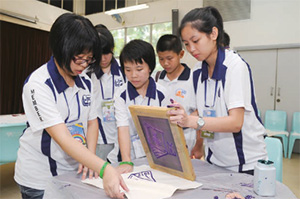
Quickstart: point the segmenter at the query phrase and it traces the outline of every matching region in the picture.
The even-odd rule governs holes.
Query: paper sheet
[[[130,173],[122,174],[122,176],[126,184],[130,191],[125,193],[128,199],[141,199],[139,198],[148,199],[161,199],[171,197],[177,189],[184,190],[190,189],[194,189],[203,185],[199,182],[187,180],[173,175],[156,170],[151,168],[147,165],[143,165],[141,166],[135,166],[134,171]],[[97,187],[103,189],[103,182],[101,178],[93,179],[86,179],[81,182],[92,185]]]

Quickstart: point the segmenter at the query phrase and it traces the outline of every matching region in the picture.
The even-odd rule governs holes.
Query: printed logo
[[[149,171],[142,171],[137,173],[133,173],[128,176],[128,179],[143,180],[151,181],[152,182],[156,182],[156,181],[153,176],[152,172],[148,170]]]
[[[82,102],[83,106],[90,106],[91,102],[91,96],[89,95],[83,95],[82,98]]]
[[[118,87],[122,86],[123,84],[123,80],[121,79],[116,79],[115,82],[115,86]]]
[[[179,97],[184,98],[187,92],[186,90],[179,88],[181,89],[178,89],[175,91],[175,95]]]

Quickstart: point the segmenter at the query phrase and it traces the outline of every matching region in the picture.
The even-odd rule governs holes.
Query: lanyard
[[[114,94],[114,75],[112,75],[112,97],[110,98],[105,98],[104,95],[103,87],[101,79],[98,80],[100,80],[100,84],[102,96],[103,101],[104,100],[108,100],[113,98]]]
[[[79,100],[78,93],[76,93],[76,96],[78,108],[78,115],[77,119],[71,120],[73,121],[68,121],[70,114],[70,110],[67,98],[66,97],[65,92],[63,92],[64,96],[68,109],[68,115],[65,121],[65,123],[71,123],[76,121],[79,120],[80,116],[80,105]]]
[[[218,80],[216,80],[215,90],[214,95],[213,105],[211,106],[207,105],[207,80],[205,80],[205,100],[204,98],[205,102],[205,107],[214,107],[215,105],[217,92],[218,82]]]

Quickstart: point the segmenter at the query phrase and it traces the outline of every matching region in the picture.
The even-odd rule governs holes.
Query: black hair
[[[106,26],[102,24],[99,24],[95,26],[96,29],[100,38],[102,46],[102,52],[103,54],[107,54],[112,53],[113,55],[113,50],[115,46],[114,41],[113,35],[111,33]]]
[[[224,31],[224,33],[223,44],[225,48],[229,48],[230,46],[230,36],[228,35],[229,34]]]
[[[156,46],[156,50],[157,52],[172,51],[178,54],[182,51],[182,43],[180,39],[180,38],[175,35],[170,34],[166,34],[166,35],[161,36],[158,41]]]
[[[71,13],[66,13],[59,16],[54,23],[51,28],[49,36],[49,44],[52,51],[53,56],[58,64],[60,68],[65,68],[71,72],[70,64],[73,57],[80,54],[92,52],[96,62],[89,66],[89,70],[93,71],[99,64],[101,60],[102,53],[101,48],[101,43],[97,32],[90,20],[82,16]]]
[[[183,18],[180,25],[179,30],[179,35],[181,36],[182,29],[187,25],[189,24],[200,32],[206,33],[208,35],[212,33],[213,26],[214,28],[215,26],[218,30],[217,46],[223,46],[224,29],[223,28],[223,20],[221,15],[217,9],[211,6],[207,6],[209,7],[197,8],[196,8],[187,13]]]
[[[147,63],[150,69],[150,76],[153,71],[154,71],[156,63],[155,54],[153,46],[149,43],[145,41],[137,39],[135,39],[126,44],[122,50],[120,56],[120,62],[122,71],[124,72],[124,63],[127,62],[133,62],[142,64],[143,62]]]

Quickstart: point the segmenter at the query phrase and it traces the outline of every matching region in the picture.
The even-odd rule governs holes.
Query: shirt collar
[[[220,80],[224,78],[224,75],[226,70],[226,66],[223,65],[223,63],[225,59],[225,50],[223,48],[219,48],[218,51],[217,59],[215,65],[214,71],[212,77],[212,79]],[[208,65],[206,61],[203,61],[202,66],[202,71],[201,82],[202,82],[208,79]]]
[[[179,74],[178,80],[188,80],[190,75],[190,71],[191,71],[189,67],[184,63],[182,63],[180,64],[184,66],[184,69],[180,75]],[[158,78],[163,79],[164,79],[167,73],[164,69],[161,73],[160,77]]]
[[[120,68],[118,63],[114,57],[111,63],[111,74],[113,75],[120,76],[119,68]],[[100,79],[104,73],[103,72],[101,69],[96,72],[95,73],[95,74],[98,80],[99,79]]]
[[[146,96],[147,97],[154,99],[156,98],[156,84],[152,77],[149,77],[149,84],[147,89]],[[128,87],[127,85],[128,91],[128,92],[130,100],[132,100],[139,96],[139,93],[137,92],[135,87],[128,81]]]
[[[60,93],[64,91],[69,87],[63,78],[60,74],[58,70],[54,61],[54,59],[52,55],[48,63],[47,64],[47,68],[51,78],[55,86],[58,93]],[[80,77],[77,75],[74,80],[77,87],[79,87],[83,89],[85,89],[85,88]]]

